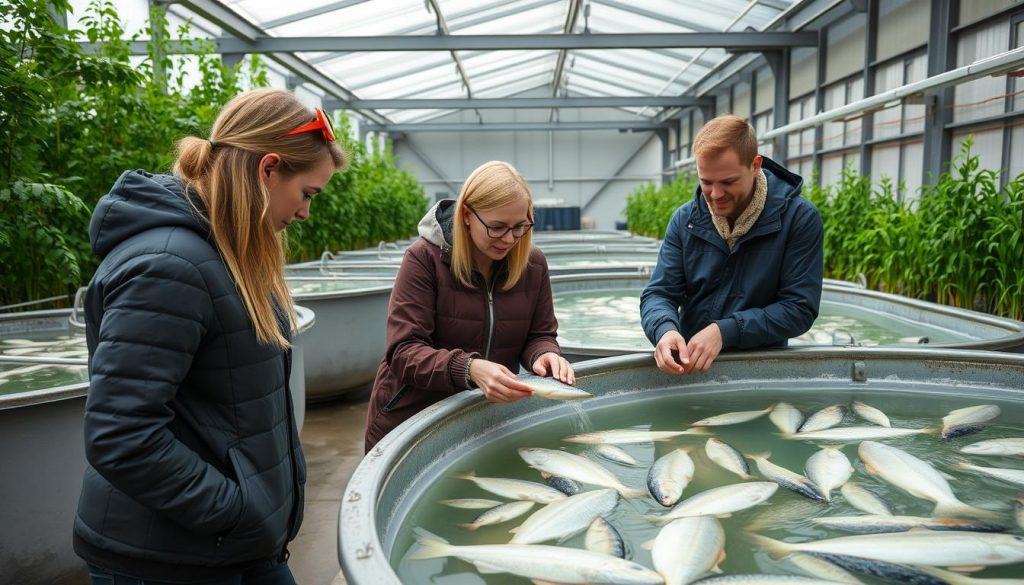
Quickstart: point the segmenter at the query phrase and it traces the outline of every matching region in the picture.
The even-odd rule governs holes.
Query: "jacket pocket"
[[[407,391],[409,387],[408,385],[402,385],[393,397],[382,407],[381,411],[387,413],[392,411],[399,403],[404,395]]]
[[[218,539],[219,558],[223,561],[232,560],[236,562],[253,559],[268,558],[279,553],[285,542],[290,528],[287,523],[288,515],[273,512],[274,502],[268,497],[265,489],[253,484],[258,480],[255,467],[238,447],[229,448],[229,458],[241,492],[242,508],[239,520],[233,528]]]

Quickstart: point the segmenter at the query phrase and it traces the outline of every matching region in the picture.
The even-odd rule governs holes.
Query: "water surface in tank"
[[[642,332],[639,307],[640,290],[635,288],[618,288],[559,292],[553,294],[556,316],[559,323],[559,342],[568,346],[583,347],[588,346],[621,348],[627,351],[646,351],[652,348]],[[975,339],[962,333],[885,314],[852,305],[823,300],[818,317],[810,331],[790,341],[791,345],[832,345],[833,333],[841,341],[850,337],[857,343],[868,346],[876,345],[917,344],[920,338],[927,337],[929,343],[945,343]]]
[[[967,456],[958,451],[962,446],[985,439],[1024,436],[1024,402],[959,395],[962,390],[946,386],[872,387],[871,391],[803,387],[797,390],[774,383],[756,389],[735,387],[727,391],[679,388],[677,393],[658,391],[629,402],[610,402],[587,410],[596,430],[619,429],[681,430],[703,417],[729,412],[764,408],[783,399],[808,416],[823,407],[860,400],[887,413],[893,428],[941,428],[941,418],[953,409],[984,403],[999,405],[1002,413],[979,433],[946,440],[932,433],[882,441],[922,459],[950,478],[949,484],[956,495],[968,504],[995,511],[994,522],[1006,526],[1010,534],[1024,534],[1013,520],[1013,504],[1022,487],[954,468],[955,463],[966,460],[978,465],[1021,469],[1024,463],[1020,458]],[[528,581],[505,574],[480,575],[473,565],[455,558],[419,560],[409,558],[417,548],[410,531],[417,526],[459,545],[508,543],[511,530],[539,509],[539,504],[517,519],[471,531],[457,525],[472,522],[481,510],[454,509],[438,502],[450,498],[486,498],[504,500],[453,474],[473,472],[478,476],[511,478],[544,482],[517,454],[519,447],[542,447],[582,454],[614,473],[626,486],[646,490],[646,474],[654,460],[678,447],[690,447],[696,471],[682,499],[715,487],[742,482],[741,478],[711,462],[703,449],[708,437],[682,436],[666,442],[621,445],[640,465],[625,465],[599,457],[585,445],[563,442],[562,437],[582,431],[569,407],[563,405],[562,415],[506,435],[478,439],[455,452],[442,477],[417,495],[409,514],[403,520],[389,558],[401,581],[410,584],[520,584]],[[720,567],[727,574],[756,573],[801,574],[785,560],[775,561],[744,537],[748,531],[787,541],[805,541],[852,535],[814,522],[814,518],[863,514],[835,489],[831,503],[816,502],[781,487],[764,503],[721,519],[726,535],[725,558]],[[801,474],[809,457],[819,450],[811,441],[784,439],[766,415],[747,423],[709,428],[714,435],[745,454],[771,452],[771,461]],[[660,527],[642,517],[668,511],[648,496],[620,500],[606,518],[626,541],[627,558],[652,568],[651,553],[640,545],[657,537]],[[932,516],[934,503],[914,497],[868,472],[858,454],[856,441],[841,448],[855,468],[851,480],[883,499],[895,515]],[[976,577],[1019,577],[1024,571],[1024,563],[978,570]],[[848,410],[840,426],[871,425]],[[583,533],[571,537],[561,546],[584,548]],[[751,463],[754,481],[766,481]],[[865,576],[864,583],[882,583]]]

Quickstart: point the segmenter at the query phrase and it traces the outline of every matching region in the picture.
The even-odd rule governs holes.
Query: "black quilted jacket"
[[[242,300],[199,215],[186,200],[178,178],[133,171],[124,173],[96,208],[89,227],[93,251],[103,260],[89,285],[85,309],[89,355],[90,386],[85,415],[85,447],[88,461],[74,527],[77,550],[86,560],[110,568],[112,557],[129,560],[128,566],[156,566],[189,574],[189,567],[229,567],[280,556],[301,525],[305,468],[287,386],[291,353],[258,342]]]

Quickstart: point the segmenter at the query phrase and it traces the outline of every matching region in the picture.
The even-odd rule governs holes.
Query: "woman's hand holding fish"
[[[483,359],[473,359],[470,368],[470,377],[483,392],[486,399],[491,402],[504,403],[513,402],[517,400],[531,396],[530,388],[518,381],[515,375],[503,365]]]
[[[532,369],[534,373],[540,376],[549,376],[564,383],[571,385],[575,385],[575,377],[573,369],[568,361],[563,357],[553,352],[547,352],[538,357],[533,364]]]

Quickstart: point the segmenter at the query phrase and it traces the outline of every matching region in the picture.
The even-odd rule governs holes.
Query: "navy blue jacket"
[[[98,204],[89,227],[93,251],[103,259],[89,285],[85,301],[90,382],[84,425],[87,466],[74,527],[76,551],[90,562],[132,576],[177,582],[280,556],[301,523],[305,469],[287,384],[291,353],[259,341],[236,286],[211,239],[204,217],[188,203],[177,178],[134,171],[123,174]]]
[[[722,332],[723,349],[744,349],[785,346],[789,339],[808,331],[818,314],[822,289],[823,251],[823,225],[816,207],[800,195],[802,179],[768,158],[763,158],[762,168],[767,180],[767,197],[764,209],[749,232],[737,241],[731,253],[726,242],[716,230],[705,199],[699,187],[694,198],[680,207],[670,221],[654,273],[640,300],[642,324],[646,336],[655,346],[665,331],[678,330],[686,340],[715,321]]]

